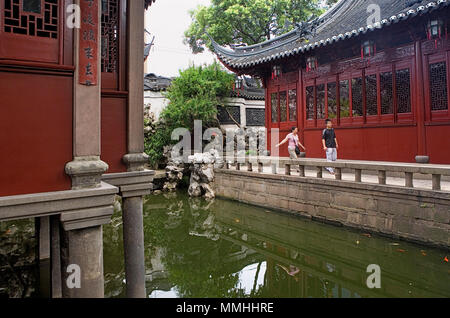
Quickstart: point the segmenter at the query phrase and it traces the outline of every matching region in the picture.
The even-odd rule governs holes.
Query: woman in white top
[[[288,142],[288,150],[290,157],[290,159],[296,159],[297,155],[295,151],[295,147],[298,146],[302,147],[306,152],[306,148],[299,142],[298,133],[298,128],[296,127],[292,127],[291,132],[286,137],[283,141],[276,145],[276,147],[278,147]]]

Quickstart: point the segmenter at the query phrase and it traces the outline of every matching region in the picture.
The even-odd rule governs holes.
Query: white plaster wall
[[[145,91],[144,94],[144,104],[146,104],[150,103],[151,105],[151,110],[155,115],[155,119],[158,120],[162,111],[168,104],[168,100],[164,97],[162,92]]]

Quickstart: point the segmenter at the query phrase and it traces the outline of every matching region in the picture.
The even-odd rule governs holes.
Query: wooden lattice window
[[[309,86],[307,87],[306,88],[306,118],[309,119],[307,120],[314,119],[314,86]]]
[[[337,117],[337,96],[336,91],[337,93],[337,87],[336,82],[329,82],[331,83],[327,83],[327,93],[328,113],[328,118],[332,119]]]
[[[339,82],[340,102],[340,116],[341,118],[345,118],[350,116],[350,112],[349,89],[349,80],[342,80]]]
[[[389,114],[393,114],[393,81],[392,72],[383,72],[385,73],[380,73],[380,84],[381,106],[381,114],[384,115]]]
[[[102,0],[102,16],[101,20],[102,46],[102,72],[109,73],[113,73],[117,71],[118,60],[119,50],[119,0]]]
[[[401,69],[396,71],[395,81],[396,83],[396,89],[397,111],[399,113],[411,113],[411,103],[410,80],[410,71],[407,67],[406,69]]]
[[[4,32],[9,33],[56,39],[58,38],[58,0],[4,0],[3,21]]]
[[[286,91],[284,91],[279,93],[280,105],[280,122],[286,122],[287,120],[287,96]]]
[[[432,111],[447,110],[448,106],[447,78],[446,61],[435,63],[429,65],[429,75],[430,95],[431,109]]]
[[[317,119],[324,119],[325,117],[325,84],[320,84],[316,86],[317,94]]]
[[[362,88],[363,90],[362,81],[362,77],[352,78],[352,89],[351,87],[352,95],[352,116],[355,117],[363,116],[363,99]]]
[[[296,89],[292,89],[288,91],[289,99],[289,121],[296,121],[297,119],[297,93]]]
[[[370,74],[372,75],[367,75],[365,78],[366,84],[365,82],[366,94],[366,115],[368,116],[377,115],[378,113],[377,82],[377,75],[375,74]]]
[[[271,96],[271,117],[272,123],[277,123],[278,121],[278,94],[276,93],[272,93]]]

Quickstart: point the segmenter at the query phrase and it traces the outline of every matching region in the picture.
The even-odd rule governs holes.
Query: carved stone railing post
[[[258,162],[258,171],[259,173],[263,173],[264,168],[264,164],[262,162]]]
[[[413,173],[411,172],[405,172],[405,187],[409,187],[412,188],[414,187],[413,182]]]
[[[273,163],[271,164],[272,174],[277,174],[277,165],[276,163]]]
[[[318,166],[317,168],[316,166],[316,176],[317,178],[321,178],[323,177],[322,166]]]
[[[441,190],[441,175],[439,174],[432,174],[432,189],[435,190]]]
[[[291,164],[287,163],[289,164],[285,164],[285,175],[291,175]]]
[[[384,185],[386,184],[386,171],[384,170],[379,170],[378,173],[378,178],[379,184]]]
[[[362,170],[360,169],[355,169],[355,182],[361,182],[362,180]]]
[[[299,165],[299,176],[301,177],[305,177],[305,166],[301,165]]]
[[[342,169],[340,168],[335,168],[335,179],[338,180],[342,180]]]

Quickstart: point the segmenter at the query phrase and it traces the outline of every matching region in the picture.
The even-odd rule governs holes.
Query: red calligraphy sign
[[[81,0],[80,3],[81,20],[79,38],[79,83],[83,85],[97,85],[98,63],[98,35],[99,31],[98,10],[98,0]]]

